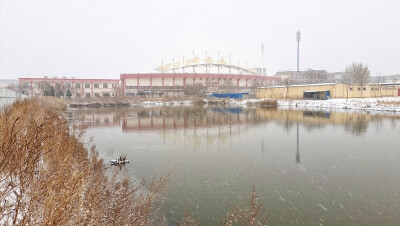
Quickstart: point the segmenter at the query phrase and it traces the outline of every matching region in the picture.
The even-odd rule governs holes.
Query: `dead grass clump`
[[[248,205],[240,205],[233,209],[228,215],[226,221],[222,222],[222,225],[227,226],[238,225],[265,225],[269,219],[268,215],[267,215],[265,210],[261,203],[259,203],[258,198],[256,194],[254,186],[253,186],[251,195],[249,196]]]
[[[221,221],[221,225],[224,226],[242,225],[246,226],[251,225],[266,225],[269,219],[269,217],[266,212],[262,204],[258,200],[255,189],[253,185],[251,196],[250,194],[247,204],[242,204],[233,208],[228,214],[226,220]],[[181,226],[195,226],[199,225],[197,221],[193,219],[189,211],[190,207],[188,207],[184,213],[183,219],[179,222]]]
[[[61,115],[62,105],[53,104],[47,100],[32,99],[18,102],[0,111],[0,225],[148,225],[157,220],[154,214],[157,210],[162,191],[169,177],[170,173],[163,176],[146,186],[144,182],[136,185],[125,175],[118,170],[114,171],[104,167],[103,160],[99,158],[95,146],[88,151],[81,141],[84,131],[83,127],[69,125]]]
[[[259,104],[262,106],[267,107],[277,107],[278,105],[278,104],[277,100],[273,99],[266,99],[262,100]]]
[[[181,226],[195,226],[199,225],[195,219],[193,219],[191,215],[189,209],[191,208],[189,207],[185,210],[184,215],[182,221],[180,223]]]
[[[383,101],[378,101],[378,104],[387,105],[389,105],[400,106],[400,102],[393,101],[389,102]]]

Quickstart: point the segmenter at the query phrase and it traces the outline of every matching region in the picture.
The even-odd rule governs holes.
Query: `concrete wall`
[[[393,87],[373,85],[367,85],[362,87],[354,85],[336,84],[323,84],[319,85],[313,84],[315,85],[302,86],[298,85],[294,86],[281,86],[277,87],[257,88],[255,94],[256,98],[260,98],[295,99],[302,99],[304,91],[330,91],[331,98],[351,98],[370,97],[393,96],[398,96],[398,87]]]

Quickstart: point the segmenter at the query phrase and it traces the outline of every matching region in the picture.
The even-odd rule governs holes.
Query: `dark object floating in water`
[[[130,162],[129,161],[129,160],[126,159],[126,155],[122,155],[124,156],[120,156],[119,158],[114,160],[110,160],[111,165],[123,165]]]

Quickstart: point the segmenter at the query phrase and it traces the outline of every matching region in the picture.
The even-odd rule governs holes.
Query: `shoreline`
[[[138,98],[132,99],[128,98],[114,99],[103,99],[79,101],[68,100],[64,102],[68,108],[91,108],[114,107],[151,106],[190,106],[198,104],[201,105],[249,106],[261,106],[260,103],[266,99],[248,99],[244,100],[228,99],[205,98],[195,97],[177,97],[159,98]],[[363,98],[341,99],[315,100],[307,100],[301,99],[297,100],[277,99],[277,107],[284,107],[306,109],[352,110],[371,111],[380,111],[400,113],[400,97],[383,97],[381,98]]]

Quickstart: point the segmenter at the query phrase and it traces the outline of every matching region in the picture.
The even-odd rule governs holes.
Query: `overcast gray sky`
[[[343,71],[345,67],[355,61],[367,64],[373,75],[400,74],[400,0],[338,0],[334,1],[314,0],[266,0],[262,1],[214,0],[188,1],[174,0],[169,1],[129,0],[0,0],[0,78],[59,76],[82,78],[119,78],[120,73],[132,73],[155,72],[154,68],[160,65],[163,58],[166,63],[174,59],[191,58],[193,49],[198,56],[204,59],[205,51],[215,59],[218,51],[228,62],[228,56],[231,52],[232,63],[239,59],[242,66],[261,66],[261,42],[265,44],[264,66],[268,67],[268,75],[273,75],[276,71],[296,68],[296,47],[295,34],[298,28],[302,33],[300,48],[300,68],[324,69],[330,72]]]

